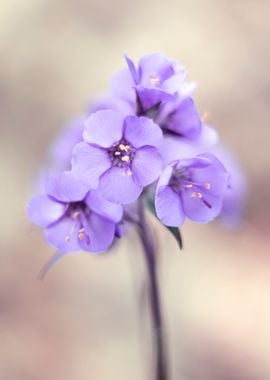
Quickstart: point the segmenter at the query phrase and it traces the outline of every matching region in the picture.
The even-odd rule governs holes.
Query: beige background
[[[95,257],[83,254],[66,258],[52,270],[44,282],[37,281],[37,272],[53,252],[44,241],[41,233],[26,220],[25,205],[30,194],[35,173],[43,163],[47,148],[60,127],[82,111],[90,101],[108,87],[111,74],[122,66],[124,52],[135,58],[149,52],[160,51],[183,62],[190,70],[190,79],[196,80],[199,86],[196,96],[200,111],[208,111],[223,140],[233,149],[245,169],[249,184],[249,196],[244,223],[238,231],[229,231],[216,224],[204,226],[187,223],[183,228],[185,251],[179,254],[175,243],[160,226],[154,225],[160,240],[162,255],[160,275],[168,336],[172,379],[191,380],[264,380],[270,379],[270,259],[269,214],[270,210],[269,175],[270,157],[269,153],[270,49],[269,1],[259,0],[178,0],[161,1],[87,0],[1,0],[0,5],[0,171],[1,175],[0,282],[0,380],[80,380],[149,379],[151,372],[151,342],[141,282],[144,274],[140,248],[134,233],[123,239],[111,254]]]

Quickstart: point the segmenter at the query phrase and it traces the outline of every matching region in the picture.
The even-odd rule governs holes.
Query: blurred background
[[[43,164],[47,149],[60,128],[83,111],[89,102],[108,88],[111,75],[124,65],[123,54],[127,53],[136,59],[143,54],[158,51],[183,62],[190,72],[189,78],[199,83],[196,98],[200,111],[210,112],[210,121],[218,130],[223,140],[234,152],[245,170],[249,187],[249,195],[243,224],[234,232],[215,222],[206,226],[186,223],[183,229],[185,250],[179,253],[175,242],[161,226],[153,224],[160,243],[161,260],[160,279],[168,344],[171,379],[192,380],[268,380],[270,376],[270,236],[269,148],[270,56],[270,2],[262,0],[167,0],[132,1],[118,0],[12,0],[0,2],[0,171],[1,175],[0,284],[0,380],[79,380],[150,379],[153,359],[148,315],[141,285],[145,273],[139,242],[133,231],[108,254],[93,257],[85,254],[69,256],[53,268],[44,281],[36,279],[40,268],[54,252],[44,241],[41,232],[27,221],[25,207],[36,173]]]

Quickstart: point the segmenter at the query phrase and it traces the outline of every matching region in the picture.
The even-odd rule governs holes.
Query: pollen
[[[210,183],[206,183],[205,182],[204,187],[206,190],[210,190],[211,188],[211,184]]]
[[[202,122],[208,122],[210,118],[210,113],[207,111],[203,112],[203,113],[201,118]]]
[[[192,192],[191,197],[196,198],[202,198],[202,193],[198,192]]]
[[[67,235],[65,238],[65,242],[69,242],[70,240],[70,236]]]
[[[125,162],[129,162],[130,161],[130,157],[127,155],[122,157],[121,156],[121,160]]]
[[[72,217],[75,219],[79,216],[80,212],[78,211],[74,211],[76,212],[72,213]]]
[[[84,232],[79,232],[78,236],[80,240],[83,240],[85,236]]]
[[[149,79],[152,85],[156,85],[160,84],[160,77],[158,75],[154,74],[153,74],[151,75],[150,75]]]
[[[130,146],[128,145],[120,144],[119,147],[120,150],[123,151],[128,152],[130,148]]]
[[[132,175],[132,171],[128,168],[125,170],[123,170],[122,175],[125,176],[131,176]]]
[[[191,184],[187,184],[183,186],[186,188],[192,188],[194,186]]]
[[[113,155],[117,156],[121,155],[121,152],[117,151],[113,153],[115,154]]]

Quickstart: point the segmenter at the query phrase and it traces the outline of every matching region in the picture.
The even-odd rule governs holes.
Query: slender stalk
[[[139,218],[138,229],[140,238],[143,248],[149,280],[149,297],[153,327],[153,332],[155,344],[155,379],[158,380],[168,380],[167,365],[166,360],[163,331],[163,326],[161,309],[157,275],[157,258],[154,243],[151,234],[151,232],[145,218],[145,208],[142,196],[139,200]]]

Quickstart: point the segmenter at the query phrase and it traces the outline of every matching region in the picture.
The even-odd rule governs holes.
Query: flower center
[[[180,168],[174,170],[173,174],[170,180],[169,186],[177,193],[185,193],[189,196],[193,198],[197,198],[201,200],[208,208],[213,208],[204,198],[204,192],[211,190],[212,186],[210,183],[198,183],[193,181],[189,173],[188,169],[184,168]]]
[[[135,155],[135,148],[131,146],[128,142],[123,139],[120,141],[115,145],[109,149],[109,156],[112,163],[115,166],[129,170],[133,159]]]
[[[67,217],[69,217],[73,219],[73,223],[70,231],[68,235],[67,234],[64,241],[69,242],[72,236],[76,233],[79,240],[85,240],[86,244],[90,244],[90,239],[88,235],[85,231],[85,225],[88,217],[90,213],[90,211],[88,207],[84,201],[80,201],[82,202],[75,202],[70,204],[67,211]]]

